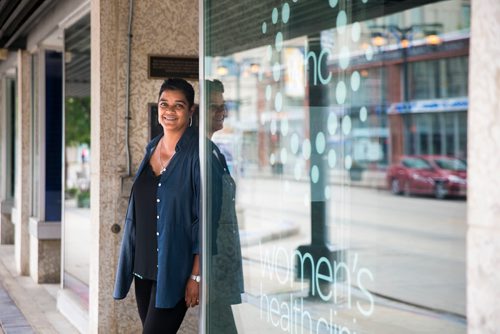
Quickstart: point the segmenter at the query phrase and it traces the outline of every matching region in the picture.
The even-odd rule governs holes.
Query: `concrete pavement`
[[[3,330],[6,334],[17,333],[35,333],[54,334],[58,333],[71,334],[77,334],[78,332],[62,315],[57,309],[56,295],[59,288],[59,284],[36,284],[31,277],[25,276],[19,276],[14,266],[14,246],[10,245],[0,245],[0,285],[4,287],[5,295],[0,290],[0,320],[3,324]]]
[[[0,282],[0,333],[20,333],[29,334],[33,333],[32,327],[29,324],[24,316],[10,297]]]

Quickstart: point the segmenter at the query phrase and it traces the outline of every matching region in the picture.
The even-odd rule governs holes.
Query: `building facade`
[[[437,333],[496,333],[500,327],[498,275],[498,175],[500,140],[498,134],[499,49],[496,33],[500,28],[500,5],[495,0],[403,1],[399,2],[367,0],[218,2],[208,1],[56,0],[0,3],[0,243],[14,244],[16,267],[20,275],[29,275],[36,283],[59,283],[58,309],[82,333],[120,333],[141,332],[133,295],[122,302],[111,299],[125,212],[133,176],[154,129],[152,113],[162,77],[153,75],[151,57],[199,57],[199,80],[191,79],[200,105],[200,138],[211,132],[211,121],[203,79],[216,79],[222,81],[228,114],[223,128],[212,137],[225,157],[237,190],[227,213],[234,209],[238,224],[230,231],[212,222],[209,201],[214,182],[208,175],[214,157],[200,140],[204,193],[202,306],[189,311],[181,332],[218,333],[217,325],[226,320],[241,333]],[[451,167],[411,168],[408,176],[415,188],[396,188],[387,171],[403,157],[420,159],[423,155],[451,162]],[[225,302],[221,286],[236,262],[241,264],[243,291],[240,302]],[[459,179],[467,196],[433,199],[436,187]],[[220,300],[227,311],[223,320],[217,312]],[[459,166],[466,166],[467,178],[455,173]],[[446,168],[437,179],[428,172]],[[211,252],[215,242],[219,252]]]

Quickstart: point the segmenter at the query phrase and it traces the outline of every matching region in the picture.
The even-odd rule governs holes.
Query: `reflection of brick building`
[[[329,141],[330,146],[353,154],[354,161],[366,166],[384,167],[403,154],[442,154],[466,158],[466,145],[467,84],[469,43],[468,32],[448,38],[444,33],[440,45],[425,45],[425,39],[415,40],[405,51],[397,43],[374,50],[372,57],[368,61],[364,51],[352,58],[348,70],[342,70],[336,61],[329,63],[329,71],[333,74],[332,79],[328,84],[330,110],[336,113],[340,122],[343,116],[347,114],[351,116],[353,131],[346,137],[330,136]],[[279,135],[273,134],[269,109],[273,111],[273,100],[267,101],[264,96],[264,88],[268,85],[276,89],[273,79],[269,74],[262,84],[252,88],[259,95],[257,108],[258,118],[266,124],[259,129],[259,166],[268,166],[273,147],[280,146]],[[306,85],[303,96],[296,98],[287,96],[287,109],[276,115],[276,122],[286,114],[292,128],[294,108],[300,108],[298,133],[308,138],[307,112],[309,104]],[[355,92],[349,92],[344,105],[336,105],[335,88],[341,77],[347,82],[354,71],[360,72],[361,82],[360,88]],[[405,93],[404,66],[408,70],[407,86],[408,102],[403,104]],[[360,121],[360,110],[366,109],[367,121]],[[293,105],[301,101],[303,106]]]
[[[395,44],[376,50],[370,60],[363,54],[353,58],[348,72],[343,75],[348,78],[354,71],[360,72],[362,84],[360,90],[348,97],[347,110],[353,120],[354,131],[351,135],[354,151],[361,140],[368,140],[379,144],[382,155],[378,161],[360,160],[361,163],[373,162],[381,166],[393,161],[403,154],[444,154],[465,158],[466,146],[466,134],[467,88],[469,40],[467,32],[457,37],[443,38],[440,44],[432,46],[425,44],[424,40],[414,41],[406,50]],[[360,117],[360,110],[364,107],[367,111],[367,123],[357,122]],[[334,62],[330,66],[332,73],[341,74],[338,64]],[[405,104],[405,81],[408,98]],[[335,81],[330,90],[335,92]],[[405,65],[407,69],[407,80],[405,80]],[[363,131],[355,129],[366,127]]]
[[[398,69],[404,66],[402,58],[389,62],[388,67],[387,95],[390,133],[391,139],[391,154],[393,160],[402,154],[444,154],[465,158],[466,150],[466,114],[468,106],[467,91],[467,69],[469,46],[469,40],[467,36],[459,39],[444,41],[441,45],[434,47],[424,45],[409,48],[407,61],[408,71],[408,102],[402,103],[400,98],[404,83]]]

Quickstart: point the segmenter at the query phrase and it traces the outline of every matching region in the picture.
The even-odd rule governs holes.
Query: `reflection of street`
[[[399,332],[396,330],[424,324],[429,331],[423,328],[411,332],[434,333],[438,329],[451,333],[465,332],[465,267],[466,202],[462,200],[436,200],[432,198],[395,196],[386,191],[363,188],[352,188],[330,185],[329,223],[330,241],[337,247],[346,251],[348,267],[367,268],[374,280],[364,280],[363,285],[375,300],[374,313],[366,321],[379,323],[379,327],[365,327],[358,317],[358,325],[362,328],[380,328],[381,332]],[[310,243],[310,207],[309,184],[305,182],[265,179],[239,179],[238,205],[242,207],[245,222],[242,228],[243,241],[247,233],[286,223],[290,225],[297,224],[299,232],[290,236],[282,236],[258,245],[244,247],[243,254],[245,261],[245,290],[258,306],[261,301],[258,296],[264,293],[268,296],[274,295],[284,299],[288,293],[301,293],[300,284],[284,285],[275,280],[263,277],[262,253],[266,251],[272,254],[273,249],[283,248],[276,258],[278,266],[284,270],[293,268],[283,254],[290,254],[300,245]],[[307,309],[325,308],[322,312],[327,312],[333,304],[315,303]],[[356,281],[352,279],[353,292],[358,291]]]
[[[357,252],[366,267],[370,268],[376,277],[375,281],[369,289],[379,294],[406,302],[458,314],[465,315],[465,257],[466,205],[465,201],[440,201],[430,198],[396,197],[386,192],[379,192],[363,189],[350,189],[351,211],[347,214],[333,214],[339,222],[343,220],[349,231],[349,250]],[[342,230],[342,226],[334,223],[335,230]]]
[[[64,238],[65,242],[64,249],[64,267],[65,271],[78,279],[82,282],[88,285],[89,279],[90,229],[90,208],[77,208],[76,204],[76,200],[65,200]]]

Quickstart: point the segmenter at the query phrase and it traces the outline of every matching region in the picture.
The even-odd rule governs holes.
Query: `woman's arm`
[[[193,188],[194,195],[193,208],[194,220],[192,224],[192,236],[193,244],[192,242],[193,264],[191,274],[186,284],[185,298],[186,306],[189,307],[193,307],[199,304],[200,276],[200,272],[199,255],[200,251],[199,246],[200,202],[200,171],[199,160],[195,159],[192,170],[193,176]],[[193,277],[198,278],[196,281]]]
[[[191,276],[188,281],[186,285],[185,297],[186,307],[193,307],[199,304],[199,290],[200,282],[195,281],[192,276],[200,276],[199,259],[199,254],[194,255],[193,267],[191,272]]]

